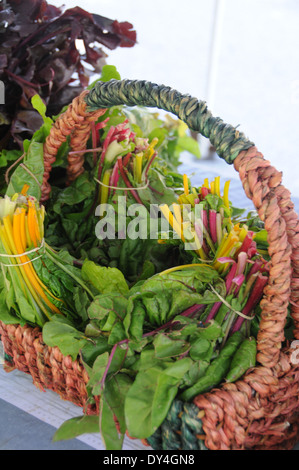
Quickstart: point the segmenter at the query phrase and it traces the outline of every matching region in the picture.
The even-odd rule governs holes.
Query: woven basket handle
[[[208,109],[206,103],[188,95],[183,95],[177,91],[163,85],[157,85],[147,81],[120,80],[111,80],[105,83],[98,82],[86,97],[86,101],[89,111],[94,111],[100,108],[108,108],[115,105],[123,105],[132,106],[139,105],[149,107],[156,107],[172,113],[178,117],[188,125],[189,129],[199,133],[208,138],[217,150],[219,156],[225,159],[228,163],[232,163],[241,150],[249,149],[254,144],[248,140],[244,135],[231,126],[226,124],[219,118],[215,118]]]
[[[121,80],[111,80],[105,83],[99,81],[92,90],[81,97],[85,105],[84,112],[89,120],[96,119],[100,112],[115,105],[140,106],[159,108],[172,113],[187,124],[190,130],[198,132],[210,140],[218,155],[230,164],[234,163],[234,167],[238,171],[246,194],[253,202],[268,233],[269,253],[271,257],[269,281],[264,290],[264,296],[261,302],[262,309],[260,327],[258,335],[258,362],[265,366],[272,367],[278,363],[281,347],[284,340],[284,328],[290,302],[292,306],[292,315],[295,326],[295,337],[299,339],[299,224],[289,192],[281,184],[281,173],[276,170],[244,135],[231,125],[225,124],[219,117],[213,117],[205,102],[199,101],[189,95],[184,95],[168,87],[145,81]]]

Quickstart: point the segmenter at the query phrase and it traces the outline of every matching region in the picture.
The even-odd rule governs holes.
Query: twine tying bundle
[[[149,185],[149,180],[147,180],[145,185],[144,186],[136,187],[122,187],[107,185],[101,181],[96,178],[94,178],[95,181],[102,186],[107,188],[110,189],[118,190],[123,191],[130,191],[141,190],[146,189]]]
[[[1,266],[10,267],[15,267],[22,266],[26,264],[31,263],[36,260],[42,257],[45,253],[45,242],[44,237],[41,242],[40,246],[37,247],[23,253],[13,255],[15,254],[0,253],[0,259],[1,257],[8,258],[20,258],[24,256],[27,256],[33,253],[38,252],[43,248],[43,253],[36,257],[25,262],[21,263],[5,264],[1,261],[0,262]]]

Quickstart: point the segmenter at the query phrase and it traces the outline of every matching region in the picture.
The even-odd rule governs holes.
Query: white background
[[[277,169],[283,172],[283,182],[295,196],[299,196],[299,52],[299,0],[217,0],[116,0],[69,0],[65,1],[49,0],[50,4],[67,8],[76,6],[112,19],[131,22],[137,32],[138,44],[132,48],[120,48],[108,52],[107,64],[115,64],[122,78],[151,80],[156,83],[162,83],[206,101],[213,114],[222,118],[225,122],[239,127]],[[212,34],[215,17],[218,18],[216,33]],[[217,3],[219,15],[214,15]],[[213,59],[211,68],[211,54]]]

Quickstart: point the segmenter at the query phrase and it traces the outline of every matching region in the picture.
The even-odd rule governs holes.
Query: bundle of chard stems
[[[57,252],[50,247],[44,240],[44,226],[45,208],[34,197],[27,195],[29,185],[24,185],[23,190],[12,197],[6,196],[0,199],[0,254],[2,277],[6,284],[7,304],[15,310],[19,317],[37,325],[42,326],[55,315],[63,314],[67,311],[68,305],[67,299],[57,297],[50,286],[45,284],[36,270],[34,262],[40,259],[43,267],[50,272],[52,279],[56,275],[49,270],[49,263],[55,264],[55,270],[60,269],[67,276],[71,276],[73,282],[86,289],[92,295],[89,290],[73,270],[69,270],[66,263],[62,262]],[[57,285],[62,285],[61,277],[57,277]]]
[[[250,331],[250,323],[262,298],[264,289],[268,281],[269,263],[264,257],[264,250],[258,250],[255,240],[256,232],[249,230],[245,223],[234,223],[232,216],[232,206],[229,200],[229,191],[230,181],[225,182],[222,196],[220,190],[220,179],[218,175],[211,183],[206,177],[202,186],[198,188],[191,187],[188,177],[184,173],[184,192],[179,195],[178,202],[170,207],[165,204],[160,207],[162,213],[172,229],[175,236],[185,243],[192,241],[194,252],[193,264],[189,266],[207,264],[215,268],[225,281],[226,291],[225,297],[219,295],[219,300],[205,314],[204,322],[208,322],[214,319],[225,327],[226,337],[241,328],[247,336]],[[165,243],[162,237],[158,242]]]

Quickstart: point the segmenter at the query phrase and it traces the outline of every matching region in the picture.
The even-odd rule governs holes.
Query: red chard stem
[[[202,212],[202,219],[204,227],[208,230],[208,223],[207,210],[203,209]]]
[[[231,268],[229,272],[226,277],[226,289],[227,293],[229,292],[232,284],[232,282],[236,274],[237,266],[237,265],[238,264],[234,263]]]
[[[210,211],[209,209],[209,224],[211,237],[214,244],[217,242],[217,234],[216,219],[216,215],[217,215],[216,211],[211,209]]]
[[[125,172],[125,170],[123,167],[122,161],[122,157],[118,157],[118,164],[120,173],[123,180],[125,184],[128,188],[133,188]],[[137,203],[142,204],[143,204],[139,196],[135,190],[134,189],[130,189],[132,190],[130,191]]]
[[[127,166],[132,155],[132,153],[130,152],[124,157],[123,162],[123,166],[126,167],[127,167]]]
[[[252,231],[248,231],[242,244],[239,250],[239,254],[241,252],[247,252],[251,245],[253,241],[253,236],[254,232]]]
[[[243,273],[244,272],[247,260],[247,253],[245,252],[240,252],[238,256],[237,268],[236,273],[238,275]]]
[[[262,267],[263,263],[259,258],[257,261],[256,259],[248,274],[248,279],[254,274],[260,271]]]
[[[264,288],[266,285],[268,281],[268,277],[261,274],[260,273],[257,277],[257,278],[251,293],[244,308],[243,307],[242,313],[243,313],[248,316],[254,309],[258,304],[260,301],[262,297]],[[244,318],[239,316],[236,321],[232,329],[232,332],[239,330],[243,323],[245,319]]]
[[[216,302],[212,307],[205,321],[205,323],[207,323],[213,319],[216,315],[222,304],[221,300],[220,302]]]

